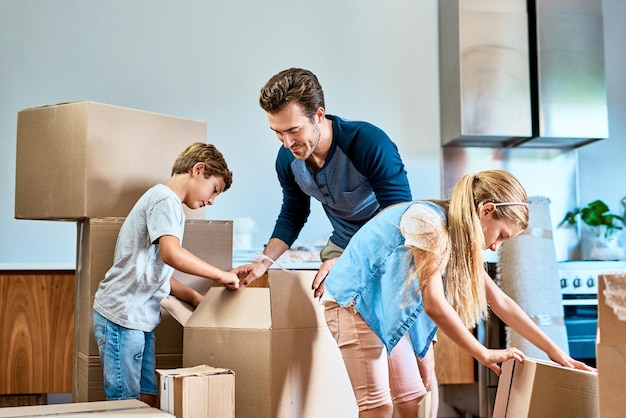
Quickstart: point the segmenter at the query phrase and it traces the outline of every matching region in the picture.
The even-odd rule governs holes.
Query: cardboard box
[[[157,370],[160,376],[160,410],[173,414],[178,418],[191,418],[195,417],[212,418],[235,418],[235,374],[230,370],[204,365],[194,367],[162,370]]]
[[[173,417],[173,416],[158,409],[153,408],[138,400],[121,400],[119,401],[112,401],[92,402],[30,406],[20,407],[0,408],[0,417],[70,417],[75,418],[88,417],[118,417],[133,416],[149,418],[158,418]]]
[[[528,358],[522,363],[510,359],[502,364],[502,373],[499,379],[493,414],[493,418],[566,418],[579,417],[592,418],[598,416],[597,407],[597,373],[565,368],[557,364],[535,359]]]
[[[92,313],[94,296],[100,282],[112,264],[117,236],[125,218],[91,218],[78,223],[77,244],[77,275],[75,330],[73,397],[74,402],[105,400],[102,382],[102,373],[99,361],[99,353],[93,333],[93,318]],[[221,269],[228,270],[232,267],[232,221],[210,220],[187,220],[182,246],[207,262]],[[171,317],[167,311],[163,310],[161,322],[155,330],[157,367],[164,368],[182,367],[183,333],[179,323]],[[213,285],[213,281],[182,273],[176,272],[174,276],[184,283],[204,294]]]
[[[15,217],[21,219],[76,220],[91,217],[126,217],[140,196],[152,186],[169,180],[172,166],[180,151],[193,142],[206,142],[206,123],[177,117],[93,102],[85,101],[26,109],[18,112],[16,155]],[[204,219],[204,210],[188,211],[189,218]]]
[[[236,375],[236,404],[237,418],[314,417],[357,417],[358,412],[353,392],[340,351],[325,323],[323,306],[313,297],[311,286],[316,271],[291,271],[271,270],[269,274],[269,288],[245,288],[234,291],[216,287],[210,289],[202,302],[194,312],[187,311],[173,298],[167,298],[161,303],[176,317],[180,317],[184,323],[183,366],[187,367],[208,364],[233,370]]]
[[[598,371],[599,415],[603,418],[620,418],[624,416],[624,406],[626,402],[626,274],[605,274],[599,276],[598,287],[598,334],[596,342],[596,363]]]

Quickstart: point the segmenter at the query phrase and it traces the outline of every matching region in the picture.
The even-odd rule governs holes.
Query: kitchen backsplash
[[[578,243],[578,233],[575,227],[556,228],[566,212],[578,205],[577,150],[543,149],[497,148],[472,148],[448,147],[443,149],[443,167],[442,196],[447,198],[451,189],[462,175],[489,169],[502,169],[511,172],[522,182],[529,196],[547,196],[550,200],[550,211],[557,261],[575,260],[580,258]],[[490,251],[485,251],[486,261],[497,261],[497,255]]]

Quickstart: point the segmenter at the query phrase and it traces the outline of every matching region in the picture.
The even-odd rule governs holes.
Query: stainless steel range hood
[[[441,134],[443,146],[530,147],[573,148],[608,137],[608,118],[604,66],[603,28],[601,0],[445,0],[439,0],[439,13]]]

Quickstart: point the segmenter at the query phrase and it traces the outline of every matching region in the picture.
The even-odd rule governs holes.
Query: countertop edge
[[[76,267],[75,263],[0,263],[0,271],[17,271],[22,270],[26,271],[39,270],[45,271],[46,270],[68,270],[75,271]]]

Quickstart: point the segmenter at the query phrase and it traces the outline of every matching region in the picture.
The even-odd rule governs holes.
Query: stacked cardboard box
[[[499,379],[493,414],[493,418],[567,418],[578,417],[593,418],[598,416],[597,407],[597,374],[563,367],[554,363],[533,359],[527,357],[523,363],[510,359],[502,364],[502,373]]]
[[[92,303],[98,284],[112,263],[117,234],[125,217],[142,194],[156,183],[167,183],[174,162],[180,151],[193,142],[206,142],[206,122],[87,101],[31,108],[18,112],[16,167],[15,216],[19,219],[78,221],[77,253],[73,396],[75,402],[100,400],[104,398],[98,352],[92,329]],[[185,209],[187,220],[183,246],[220,269],[230,269],[232,261],[232,221],[205,221],[204,209],[192,210]],[[163,369],[182,366],[182,330],[174,320],[166,315],[155,331],[157,338],[157,365]],[[210,281],[186,275],[176,274],[182,281],[204,293],[210,285]]]
[[[75,365],[73,399],[78,402],[104,400],[102,372],[99,360],[98,348],[93,333],[93,322],[92,311],[94,296],[100,282],[112,264],[117,236],[124,218],[108,218],[102,219],[90,218],[79,223],[78,236],[77,289]],[[227,270],[231,268],[232,252],[232,221],[196,220],[188,220],[185,225],[185,233],[182,245],[194,254],[218,268]],[[163,310],[161,323],[155,328],[157,368],[174,368],[182,366],[183,350],[183,337],[181,327],[167,312]],[[202,293],[206,293],[213,282],[208,280],[177,272],[173,276]]]
[[[599,408],[599,416],[603,418],[616,418],[624,416],[624,405],[626,405],[626,274],[607,274],[599,276],[598,289],[598,334],[596,344],[596,356],[598,372]]]
[[[269,270],[269,288],[243,288],[235,292],[219,287],[211,288],[198,308],[192,312],[173,298],[164,299],[162,305],[184,324],[183,353],[183,367],[189,367],[201,364],[209,364],[235,371],[236,379],[236,412],[238,418],[311,417],[352,417],[358,415],[355,399],[340,351],[325,323],[323,306],[314,298],[310,286],[317,271],[291,271]]]
[[[19,219],[64,220],[76,220],[93,217],[125,217],[141,195],[151,186],[168,181],[173,163],[182,149],[193,142],[206,142],[206,123],[177,117],[93,102],[86,101],[26,109],[18,112],[16,159],[15,217]],[[203,209],[188,213],[189,218],[204,219]]]

